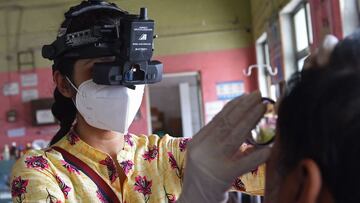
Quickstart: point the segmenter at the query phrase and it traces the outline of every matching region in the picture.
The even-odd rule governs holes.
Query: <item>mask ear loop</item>
[[[71,81],[66,75],[65,78],[70,84],[77,92],[79,95],[79,90],[78,89]],[[71,98],[73,102],[73,103],[75,106],[76,108],[76,100],[75,102],[74,98]]]
[[[79,93],[79,90],[78,89],[71,81],[66,75],[65,78],[75,90]]]

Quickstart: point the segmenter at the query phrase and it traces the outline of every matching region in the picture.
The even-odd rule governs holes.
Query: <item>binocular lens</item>
[[[248,141],[249,144],[256,145],[267,145],[273,142],[276,132],[276,124],[277,116],[275,112],[275,101],[272,100],[268,98],[263,98],[262,100],[263,102],[266,106],[266,112],[257,125],[251,132],[251,136],[249,140]]]
[[[144,81],[145,79],[145,72],[142,70],[141,69],[139,64],[134,64],[130,67],[132,68],[127,72],[126,76],[126,80],[129,81]]]

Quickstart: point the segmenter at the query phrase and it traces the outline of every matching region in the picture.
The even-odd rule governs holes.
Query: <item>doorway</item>
[[[163,79],[160,83],[149,85],[149,97],[150,113],[152,133],[162,136],[168,134],[174,137],[191,137],[197,133],[204,124],[204,117],[202,105],[201,81],[199,72],[186,72],[182,73],[163,74]]]

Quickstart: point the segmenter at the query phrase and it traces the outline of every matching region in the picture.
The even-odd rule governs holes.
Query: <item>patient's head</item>
[[[278,135],[267,168],[267,176],[266,195],[267,202],[318,202],[357,202],[360,198],[360,193],[357,186],[360,181],[360,164],[356,162],[360,154],[360,72],[358,68],[347,68],[340,70],[334,67],[327,67],[323,69],[311,69],[299,74],[291,90],[287,92],[280,104],[277,131]]]
[[[345,38],[345,39],[340,41],[336,46],[330,57],[330,64],[332,64],[334,68],[340,69],[349,68],[353,69],[354,68],[360,70],[360,29],[359,29],[353,33]]]

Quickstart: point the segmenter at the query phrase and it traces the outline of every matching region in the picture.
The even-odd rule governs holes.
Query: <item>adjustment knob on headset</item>
[[[147,8],[143,7],[144,8],[140,8],[140,19],[147,20],[148,20],[147,12]]]
[[[54,59],[56,52],[55,47],[51,45],[44,45],[42,48],[42,55],[43,57],[51,60]]]

